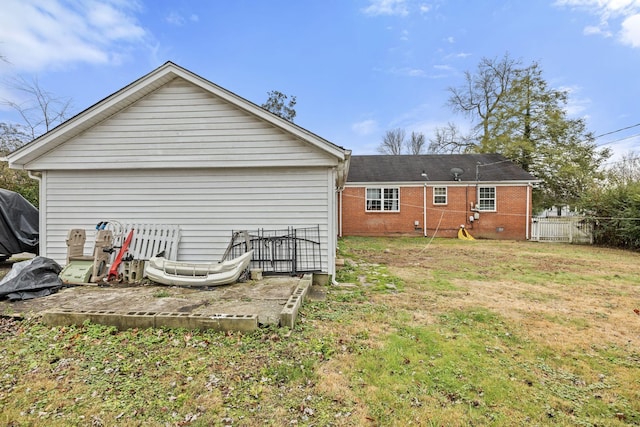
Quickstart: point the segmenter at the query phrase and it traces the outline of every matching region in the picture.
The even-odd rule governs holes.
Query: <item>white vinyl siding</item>
[[[185,261],[219,261],[231,237],[232,230],[285,229],[289,226],[298,227],[320,226],[323,271],[327,271],[329,245],[328,230],[335,212],[329,211],[333,205],[334,191],[328,191],[328,184],[334,180],[333,172],[326,168],[271,168],[225,169],[125,169],[114,171],[48,171],[43,181],[46,197],[45,241],[44,255],[64,264],[66,253],[65,239],[69,229],[78,227],[92,230],[97,222],[104,220],[180,225],[182,238],[179,246],[178,259]]]
[[[39,158],[28,164],[28,168],[38,170],[71,169],[163,168],[210,167],[318,166],[334,166],[337,160],[308,143],[182,79],[176,78],[128,107]]]

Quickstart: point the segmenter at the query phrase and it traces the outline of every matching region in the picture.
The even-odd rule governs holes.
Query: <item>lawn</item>
[[[346,261],[337,278],[343,285],[329,287],[326,301],[304,303],[296,329],[269,328],[250,334],[204,332],[162,329],[121,331],[89,323],[81,327],[47,327],[32,319],[21,322],[0,319],[0,425],[92,426],[167,425],[171,426],[248,425],[380,426],[395,425],[640,425],[640,254],[598,247],[503,241],[467,241],[415,238],[344,238],[339,242],[340,254]]]

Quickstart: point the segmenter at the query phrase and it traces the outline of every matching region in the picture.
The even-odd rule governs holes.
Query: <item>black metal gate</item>
[[[249,250],[255,251],[249,268],[262,269],[263,274],[285,274],[296,275],[301,273],[318,272],[322,270],[321,259],[319,226],[307,228],[299,228],[289,227],[285,230],[268,230],[260,229],[256,231],[233,231],[232,240],[222,260],[236,258]]]

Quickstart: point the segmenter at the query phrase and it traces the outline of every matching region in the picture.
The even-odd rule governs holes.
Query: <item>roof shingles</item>
[[[374,155],[352,156],[347,183],[418,182],[433,181],[437,182],[454,181],[452,169],[457,168],[463,171],[459,176],[459,180],[463,182],[490,181],[537,181],[536,178],[516,164],[499,154],[436,154],[432,155]],[[426,178],[422,175],[426,172]]]

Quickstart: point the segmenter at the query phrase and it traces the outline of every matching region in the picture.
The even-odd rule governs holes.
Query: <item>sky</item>
[[[169,60],[258,105],[266,101],[270,90],[297,97],[295,123],[357,155],[375,154],[386,131],[397,128],[424,133],[428,141],[436,129],[452,121],[467,130],[470,122],[447,107],[448,88],[463,86],[465,72],[474,72],[482,58],[500,58],[507,54],[527,65],[537,61],[549,86],[569,92],[569,117],[584,118],[598,145],[614,150],[612,161],[632,152],[640,153],[640,0],[185,0],[3,0],[0,16],[0,99],[20,103],[26,100],[9,84],[13,78],[37,79],[39,86],[58,98],[71,99],[73,114],[88,108]],[[19,122],[19,116],[5,104],[0,104],[0,122]]]

